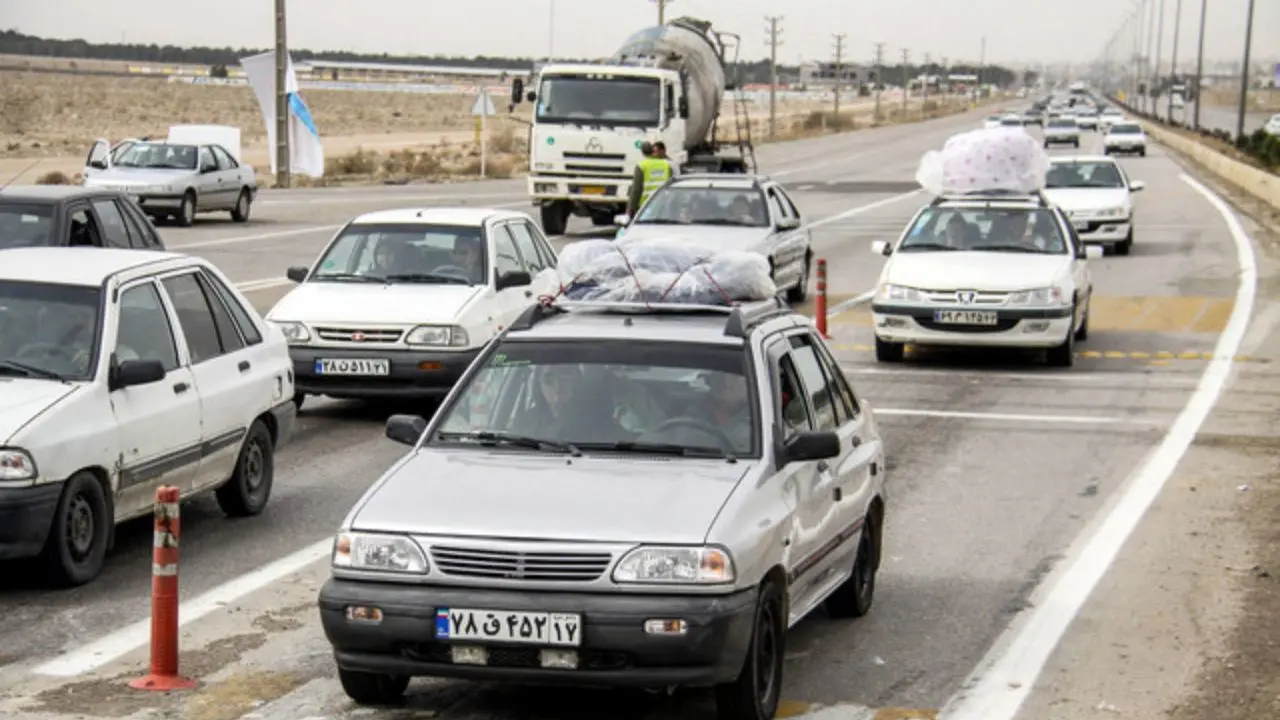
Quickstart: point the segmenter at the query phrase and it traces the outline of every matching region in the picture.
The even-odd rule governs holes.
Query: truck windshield
[[[597,123],[620,125],[657,126],[660,119],[660,84],[656,78],[590,78],[575,76],[556,76],[543,79],[538,93],[536,118],[539,122],[588,124]]]

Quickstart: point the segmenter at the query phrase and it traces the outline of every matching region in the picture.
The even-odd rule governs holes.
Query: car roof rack
[[[1050,203],[1041,190],[1035,190],[1029,193],[1025,193],[1002,189],[993,189],[970,192],[952,193],[945,193],[935,197],[931,204],[935,206],[948,202],[976,202],[997,203],[1006,202],[1010,200],[1035,201],[1042,207],[1049,207]]]
[[[508,328],[512,331],[528,330],[549,318],[573,312],[619,315],[715,315],[726,316],[724,336],[744,338],[750,330],[768,320],[792,314],[793,310],[780,296],[767,299],[729,304],[661,303],[578,301],[559,299],[548,302],[540,302],[526,309]]]

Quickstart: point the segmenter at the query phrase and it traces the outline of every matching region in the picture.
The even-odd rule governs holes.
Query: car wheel
[[[89,472],[79,472],[66,481],[41,556],[42,565],[52,581],[60,585],[70,587],[82,585],[96,578],[101,572],[115,520],[110,516],[106,496],[101,483]]]
[[[298,392],[293,397],[293,401],[296,410],[300,412],[305,402],[306,396],[304,393]]]
[[[785,634],[787,626],[782,591],[774,582],[766,581],[760,590],[755,609],[752,636],[743,668],[733,682],[715,686],[718,720],[770,720],[775,717],[779,703],[785,658]]]
[[[338,672],[340,682],[344,691],[352,701],[361,705],[391,705],[399,702],[407,689],[410,680],[409,676],[386,675],[348,670],[339,667]]]
[[[880,553],[881,529],[874,513],[868,513],[858,545],[853,569],[850,577],[827,598],[824,604],[828,613],[835,618],[862,617],[869,612],[873,604]]]
[[[1075,331],[1069,330],[1066,337],[1062,343],[1049,349],[1046,354],[1046,360],[1048,365],[1052,367],[1069,367],[1073,366],[1075,353],[1074,349]],[[1072,312],[1072,317],[1074,317],[1075,308],[1073,303]]]
[[[242,223],[247,222],[249,218],[251,209],[251,197],[248,188],[243,188],[238,197],[235,205],[231,212],[231,216],[234,221]]]
[[[1079,342],[1086,341],[1089,336],[1089,307],[1087,303],[1082,319],[1080,327],[1075,331],[1075,341]]]
[[[266,425],[260,420],[255,420],[251,427],[241,448],[234,471],[230,479],[216,490],[215,494],[220,507],[228,516],[235,517],[253,516],[261,513],[269,500],[274,474],[273,442]]]
[[[1114,254],[1122,256],[1127,256],[1130,254],[1133,243],[1133,231],[1131,228],[1125,239],[1115,244],[1114,249]]]
[[[1145,149],[1143,149],[1138,151],[1138,155],[1141,157],[1146,157],[1146,153]]]
[[[807,254],[803,262],[801,278],[795,287],[788,289],[786,297],[788,303],[793,304],[801,304],[807,299],[810,274],[810,258]]]
[[[875,338],[875,354],[878,362],[895,363],[903,361],[905,353],[905,345],[901,343],[893,343],[885,341],[878,337]]]
[[[185,227],[189,227],[194,224],[197,206],[197,200],[194,191],[187,190],[182,199],[178,212],[175,217],[179,225]]]

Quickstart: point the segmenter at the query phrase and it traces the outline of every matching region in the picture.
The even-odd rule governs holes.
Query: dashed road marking
[[[1080,351],[1076,353],[1076,358],[1089,359],[1146,360],[1153,365],[1165,365],[1171,360],[1194,361],[1211,361],[1219,359],[1212,352],[1190,351],[1177,352],[1165,351],[1109,351]],[[836,342],[829,345],[833,350],[858,353],[874,352],[874,345]],[[1241,355],[1232,357],[1232,362],[1255,363],[1267,363],[1270,359]],[[913,348],[908,347],[908,352]]]

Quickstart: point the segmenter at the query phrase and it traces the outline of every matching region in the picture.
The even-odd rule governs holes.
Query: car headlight
[[[1007,305],[1044,306],[1059,306],[1064,304],[1065,293],[1058,287],[1048,287],[1016,292],[1010,294],[1007,301]]]
[[[281,330],[289,344],[301,344],[311,341],[311,335],[308,329],[301,323],[297,322],[279,321],[271,320],[270,322]]]
[[[897,301],[920,302],[925,299],[924,295],[918,289],[890,284],[883,284],[877,290],[876,299],[883,301]]]
[[[332,567],[347,569],[412,574],[424,574],[428,572],[428,563],[422,548],[409,536],[343,532],[336,536],[332,557]]]
[[[468,334],[461,326],[421,325],[410,331],[406,337],[405,343],[412,345],[424,345],[442,347],[468,347],[470,340]]]
[[[0,483],[10,482],[33,481],[38,477],[37,467],[33,458],[29,453],[23,450],[14,448],[0,448]]]
[[[716,547],[660,546],[642,546],[629,551],[618,564],[612,574],[613,581],[619,583],[698,584],[722,584],[731,583],[736,579],[732,560],[727,552]]]

